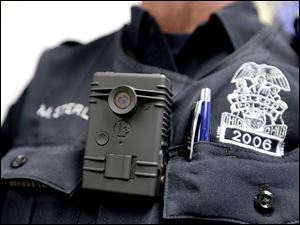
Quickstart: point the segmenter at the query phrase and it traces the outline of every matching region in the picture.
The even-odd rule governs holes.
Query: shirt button
[[[255,201],[255,206],[258,211],[263,214],[271,214],[274,209],[275,203],[274,195],[269,191],[267,190],[261,190],[257,195],[255,198],[254,203]]]
[[[11,166],[12,168],[16,168],[20,167],[27,162],[27,160],[26,156],[25,156],[21,154],[19,155],[11,162]]]

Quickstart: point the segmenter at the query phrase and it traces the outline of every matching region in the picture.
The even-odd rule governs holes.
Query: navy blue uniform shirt
[[[259,20],[254,6],[249,2],[240,2],[231,5],[213,14],[207,22],[201,25],[176,47],[170,38],[161,32],[157,23],[148,13],[135,6],[132,10],[132,22],[118,31],[87,44],[68,42],[44,52],[39,62],[33,79],[17,102],[12,106],[1,130],[1,223],[152,223],[162,223],[171,224],[202,221],[240,223],[299,223],[299,59],[279,26],[265,26]],[[86,142],[89,113],[89,92],[94,73],[104,71],[138,73],[161,73],[168,77],[173,86],[172,130],[171,147],[167,153],[169,157],[164,183],[159,197],[147,200],[131,196],[83,190],[81,186],[83,156]],[[199,99],[200,90],[205,87],[211,88],[211,142],[196,142],[192,161],[186,161],[186,134],[189,129],[189,121],[194,102]]]

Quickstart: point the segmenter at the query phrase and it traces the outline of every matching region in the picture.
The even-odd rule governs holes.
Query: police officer
[[[78,43],[65,43],[44,53],[39,62],[34,78],[17,102],[12,106],[1,131],[1,223],[172,223],[204,220],[237,223],[299,223],[299,59],[278,26],[265,26],[259,21],[254,5],[250,2],[143,2],[141,7],[132,7],[132,22],[120,30],[85,45]],[[147,199],[125,195],[85,190],[81,189],[82,164],[87,132],[90,84],[94,73],[101,71],[145,73],[163,73],[170,79],[173,87],[173,132],[164,184],[160,195],[156,198]],[[210,142],[200,142],[195,144],[192,160],[186,161],[186,132],[189,128],[189,117],[193,104],[199,97],[199,90],[204,87],[210,87],[212,105]],[[276,99],[270,95],[262,95],[260,91],[268,87],[258,81],[261,76],[265,82],[276,88]],[[238,84],[243,84],[243,92],[239,91]],[[252,89],[260,84],[260,90]]]

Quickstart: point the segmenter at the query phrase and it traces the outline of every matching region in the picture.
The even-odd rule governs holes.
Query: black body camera
[[[90,114],[87,143],[84,157],[83,178],[83,188],[104,191],[137,195],[144,196],[156,196],[158,192],[160,182],[163,178],[164,162],[164,151],[168,148],[170,139],[170,119],[172,99],[171,86],[169,81],[164,75],[158,74],[142,74],[105,72],[95,74],[91,89],[90,102],[91,109]]]

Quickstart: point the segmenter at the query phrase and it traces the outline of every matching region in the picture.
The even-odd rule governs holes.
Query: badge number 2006
[[[228,143],[270,155],[281,157],[284,153],[284,141],[288,128],[285,124],[282,117],[283,113],[288,109],[288,105],[282,100],[279,94],[280,91],[290,91],[289,82],[281,71],[276,67],[263,64],[259,65],[253,62],[247,62],[240,67],[232,78],[231,83],[235,83],[236,89],[226,97],[231,105],[231,112],[222,112],[221,123],[218,132],[219,142]]]

